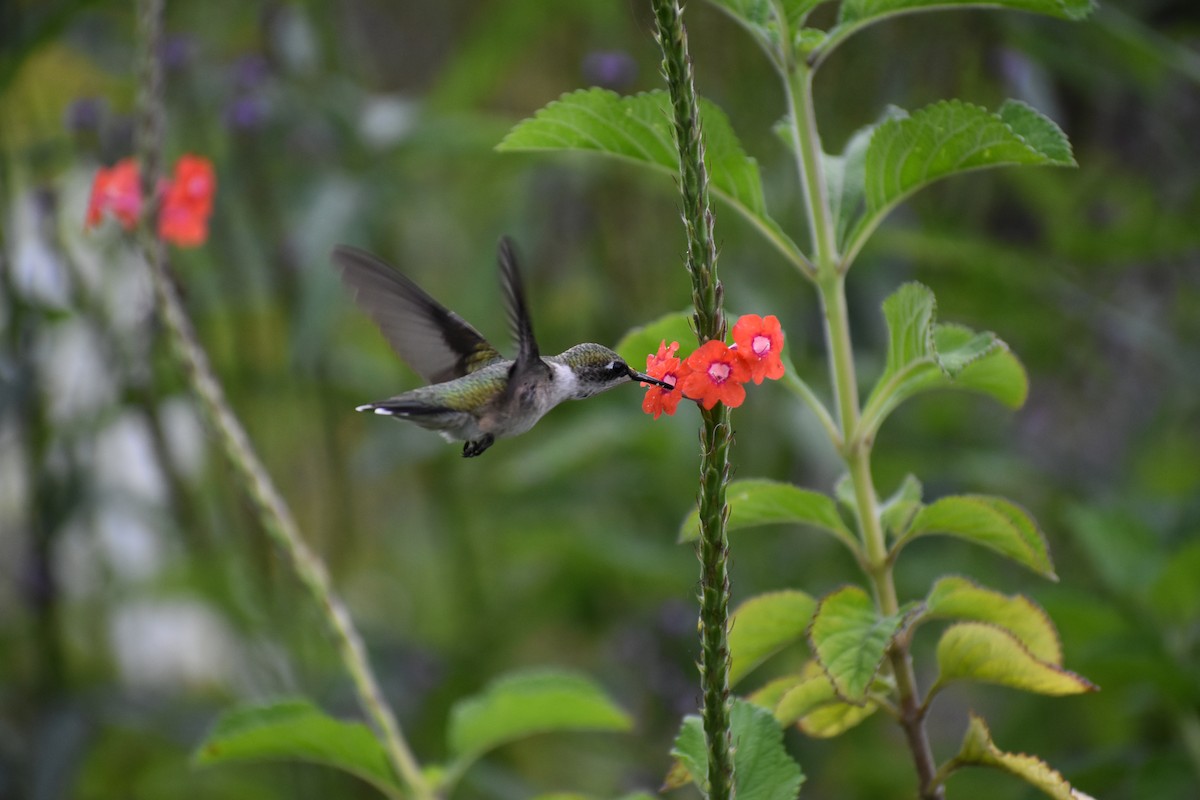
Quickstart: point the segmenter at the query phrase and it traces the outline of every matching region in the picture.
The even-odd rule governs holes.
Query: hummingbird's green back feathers
[[[332,260],[358,304],[377,325],[395,352],[429,383],[436,384],[464,376],[502,358],[499,352],[470,324],[442,305],[404,275],[365,251],[340,244],[333,250]]]

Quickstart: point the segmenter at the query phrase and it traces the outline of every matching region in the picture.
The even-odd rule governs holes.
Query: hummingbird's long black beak
[[[630,368],[629,371],[630,377],[635,381],[648,384],[670,390],[674,389],[674,386],[661,380],[652,377],[646,374],[637,371]]]

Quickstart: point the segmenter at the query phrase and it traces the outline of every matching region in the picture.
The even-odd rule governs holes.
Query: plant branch
[[[139,0],[140,46],[142,50],[138,144],[142,190],[147,205],[140,232],[144,253],[151,272],[159,315],[168,332],[172,347],[224,452],[248,489],[261,525],[290,560],[291,566],[326,618],[341,657],[354,682],[362,708],[382,735],[386,752],[397,775],[418,799],[432,797],[419,765],[407,745],[374,677],[361,639],[346,608],[333,589],[327,570],[303,539],[289,509],[254,450],[246,432],[227,401],[168,272],[165,243],[156,233],[158,204],[155,191],[161,176],[164,122],[163,73],[160,57],[163,28],[163,0]]]
[[[871,437],[863,434],[857,380],[845,293],[845,270],[839,266],[835,227],[820,161],[821,151],[812,98],[812,68],[795,63],[785,77],[793,143],[818,272],[817,280],[840,433],[840,448],[850,472],[866,571],[871,582],[877,607],[883,616],[896,614],[899,605],[880,517],[878,496],[870,470]],[[944,790],[935,782],[936,769],[924,727],[924,714],[907,645],[897,641],[889,653],[899,701],[897,715],[916,765],[921,800],[942,800]]]
[[[730,477],[729,456],[732,440],[728,407],[721,404],[702,412],[700,488],[698,498],[700,525],[698,550],[701,563],[700,614],[702,654],[700,666],[703,700],[702,720],[708,752],[707,795],[714,800],[727,800],[733,796],[734,784],[729,683],[728,609],[730,593],[728,560],[726,488]],[[671,99],[676,144],[680,161],[680,188],[683,204],[683,220],[687,236],[687,268],[692,281],[696,331],[700,344],[713,339],[725,340],[726,324],[722,308],[723,290],[716,271],[717,252],[713,232],[714,218],[709,202],[708,178],[704,157],[704,144],[685,30],[677,0],[652,0],[658,40],[664,56],[662,67]]]

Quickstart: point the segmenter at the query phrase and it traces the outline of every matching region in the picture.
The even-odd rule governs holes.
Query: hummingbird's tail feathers
[[[376,414],[389,416],[416,417],[450,413],[454,413],[453,409],[408,401],[395,402],[391,401],[383,401],[381,402],[369,403],[357,406],[355,410],[359,412],[370,411]]]
[[[439,383],[461,377],[501,358],[499,352],[472,326],[440,303],[408,278],[381,260],[363,250],[340,244],[332,251],[331,258],[357,303],[379,328],[394,351],[429,383]]]

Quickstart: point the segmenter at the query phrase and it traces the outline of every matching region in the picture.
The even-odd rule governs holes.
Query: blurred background
[[[390,260],[499,344],[508,340],[493,263],[496,238],[509,233],[520,245],[542,350],[556,352],[584,339],[612,344],[629,329],[690,302],[676,198],[670,178],[598,158],[496,154],[492,148],[513,124],[568,90],[598,84],[626,94],[661,87],[645,2],[511,0],[242,2],[168,3],[168,162],[189,151],[214,160],[219,185],[208,244],[171,253],[189,308],[236,410],[361,627],[385,689],[423,762],[443,759],[449,706],[510,669],[554,664],[588,672],[637,718],[634,734],[543,737],[504,749],[472,769],[457,796],[514,798],[567,789],[601,797],[660,785],[680,716],[697,708],[694,553],[674,538],[694,499],[698,457],[695,411],[652,422],[632,386],[556,410],[531,432],[470,461],[431,432],[352,411],[418,383],[340,288],[326,256],[336,242],[356,243]],[[879,437],[874,470],[883,493],[914,472],[932,497],[956,491],[1006,494],[1031,510],[1046,532],[1062,582],[1052,585],[982,551],[934,539],[912,545],[898,569],[902,600],[920,597],[937,574],[959,572],[1042,603],[1059,625],[1068,665],[1102,686],[1100,694],[1046,699],[986,686],[958,686],[939,697],[929,723],[935,754],[952,755],[972,708],[987,717],[1000,747],[1039,754],[1098,799],[1200,797],[1200,95],[1200,12],[1192,0],[1113,0],[1082,25],[991,11],[921,15],[872,28],[840,49],[818,77],[817,102],[827,151],[893,104],[911,109],[951,96],[995,108],[1006,96],[1024,99],[1057,121],[1073,140],[1079,170],[1001,170],[952,179],[920,194],[891,216],[850,275],[850,305],[863,382],[878,374],[887,340],[878,303],[903,280],[920,279],[936,291],[940,318],[998,332],[1030,369],[1031,399],[1017,414],[972,396],[930,395],[902,407]],[[332,770],[294,764],[191,769],[187,757],[220,712],[238,702],[300,692],[336,715],[356,716],[354,695],[309,600],[256,524],[244,491],[212,444],[155,320],[145,268],[115,223],[82,231],[93,174],[132,152],[135,43],[132,4],[83,0],[12,0],[0,7],[0,798],[178,798],[373,797],[370,787]],[[805,237],[790,158],[769,128],[784,114],[779,84],[751,40],[711,6],[695,1],[686,10],[699,90],[725,108],[762,171],[770,209],[799,242]],[[828,387],[813,291],[733,213],[716,209],[729,310],[779,315],[800,372],[823,392]],[[777,385],[763,385],[737,413],[736,476],[774,477],[829,491],[839,464],[814,419]],[[898,728],[876,718],[835,741],[787,738],[809,777],[805,798],[912,797],[914,777]],[[734,534],[733,599],[788,586],[819,594],[860,576],[838,545],[807,530],[773,527]],[[1038,796],[1018,781],[982,772],[954,777],[949,796],[999,800]],[[919,678],[930,684],[932,630],[917,640]]]

